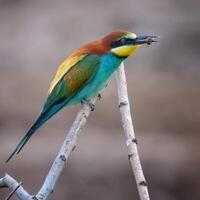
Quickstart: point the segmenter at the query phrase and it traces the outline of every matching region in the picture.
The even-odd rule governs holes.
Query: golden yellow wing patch
[[[56,85],[59,81],[71,68],[72,67],[77,63],[83,59],[87,54],[84,54],[80,56],[69,56],[59,67],[54,78],[51,83],[48,92],[50,94]]]
[[[65,74],[63,78],[64,78],[64,82],[68,85],[65,96],[66,95],[70,94],[74,92],[79,88],[82,83],[84,83],[87,78],[92,74],[93,70],[80,70],[80,68],[76,67],[74,67],[70,72]],[[95,67],[95,62],[94,64],[94,69]]]

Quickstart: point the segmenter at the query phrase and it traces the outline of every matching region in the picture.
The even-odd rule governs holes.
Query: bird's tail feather
[[[43,116],[43,114],[40,114],[33,124],[22,139],[11,154],[10,155],[6,161],[7,162],[16,154],[18,154],[26,143],[27,143],[30,138],[41,125],[42,127],[42,123],[43,125],[48,119],[48,118]]]
[[[10,155],[6,161],[7,162],[16,154],[18,154],[21,150],[38,128],[39,128],[50,118],[62,108],[65,104],[63,103],[59,104],[58,106],[58,104],[52,107],[46,111],[41,113],[36,119],[33,124],[22,139],[11,154]]]

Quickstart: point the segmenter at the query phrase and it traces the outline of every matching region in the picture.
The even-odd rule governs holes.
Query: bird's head
[[[145,44],[149,45],[153,42],[156,42],[158,38],[157,36],[136,35],[135,33],[124,31],[115,31],[117,32],[113,32],[103,38],[102,41],[109,47],[109,51],[119,57],[125,58],[129,56],[139,48],[142,44]]]

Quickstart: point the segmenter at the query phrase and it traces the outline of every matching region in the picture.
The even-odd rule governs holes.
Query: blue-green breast
[[[104,88],[108,81],[111,76],[119,66],[124,59],[118,57],[111,53],[109,53],[99,57],[99,66],[95,76],[75,95],[72,103],[80,103],[80,101],[84,98],[89,100],[90,99],[95,96]]]

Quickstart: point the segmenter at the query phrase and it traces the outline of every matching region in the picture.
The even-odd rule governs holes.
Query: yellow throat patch
[[[127,45],[119,47],[118,47],[111,49],[111,52],[120,57],[127,57],[129,56],[137,50],[140,46],[141,45]]]

